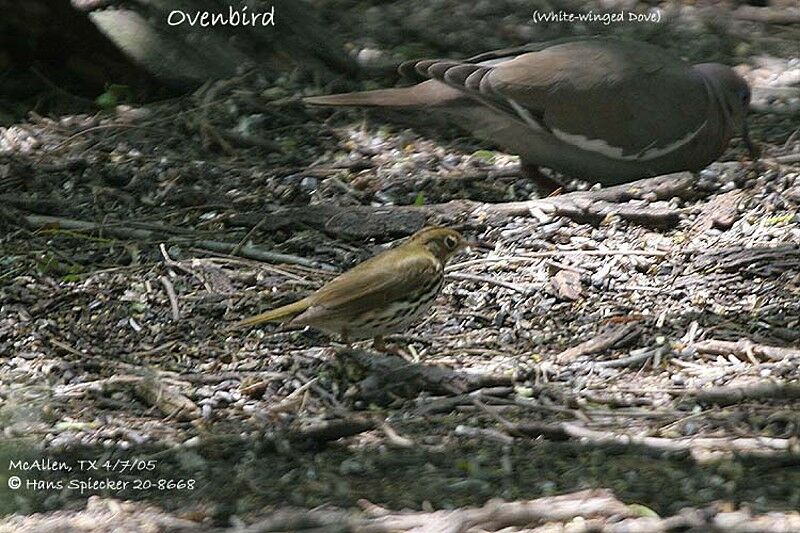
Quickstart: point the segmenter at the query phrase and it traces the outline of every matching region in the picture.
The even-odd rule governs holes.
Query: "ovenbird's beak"
[[[472,249],[478,247],[479,242],[474,238],[463,237],[458,247],[457,252],[461,252],[470,253]]]

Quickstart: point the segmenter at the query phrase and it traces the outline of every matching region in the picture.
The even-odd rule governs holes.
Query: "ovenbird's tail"
[[[310,305],[307,299],[305,298],[296,302],[254,316],[238,322],[234,327],[243,327],[250,326],[270,321],[281,321],[293,318],[307,309]]]

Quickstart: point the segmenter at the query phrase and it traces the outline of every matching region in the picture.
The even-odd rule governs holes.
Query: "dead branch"
[[[555,496],[511,502],[493,500],[478,508],[472,507],[429,512],[393,511],[365,500],[358,501],[364,512],[360,516],[354,513],[330,508],[280,510],[265,519],[245,528],[238,527],[224,530],[224,533],[258,533],[303,531],[319,533],[350,531],[357,533],[427,533],[435,531],[441,533],[463,533],[477,531],[517,531],[517,527],[529,531],[573,531],[605,533],[618,533],[622,531],[714,531],[720,533],[731,533],[745,531],[792,531],[800,529],[800,516],[796,512],[755,515],[747,509],[729,510],[725,504],[715,504],[703,509],[684,509],[675,515],[662,518],[654,516],[638,516],[635,509],[621,501],[608,489],[595,489]]]
[[[395,431],[385,420],[384,422],[380,424],[380,428],[385,435],[387,444],[392,447],[400,449],[413,449],[416,445],[414,440],[410,438],[402,436]]]
[[[573,203],[561,202],[550,204],[552,214],[562,216],[579,222],[598,223],[608,216],[616,215],[625,220],[647,227],[667,228],[676,225],[680,218],[680,211],[676,209],[651,207],[644,205],[638,205],[608,202],[603,200],[593,200],[586,202],[582,201]],[[540,209],[549,207],[543,204]]]
[[[360,366],[364,367],[369,375],[351,388],[347,395],[351,397],[358,397],[366,401],[379,403],[384,402],[393,395],[407,398],[416,396],[422,390],[443,394],[459,394],[486,387],[507,386],[513,383],[514,377],[509,375],[491,375],[459,372],[442,367],[410,363],[398,356],[390,355],[381,355],[371,352],[356,350],[347,350],[339,354],[340,357],[352,359]]]
[[[511,202],[499,204],[483,204],[482,210],[488,214],[502,214],[506,216],[528,216],[532,209],[540,209],[546,213],[569,216],[569,213],[579,213],[591,211],[591,205],[596,202],[614,203],[618,204],[632,200],[646,199],[651,200],[659,200],[690,196],[693,192],[691,187],[695,180],[694,176],[688,172],[680,172],[590,191],[579,191],[549,198],[517,202]]]
[[[166,291],[170,303],[173,321],[176,322],[180,321],[180,314],[178,301],[176,293],[174,287],[170,281],[167,276],[160,276],[160,280]]]
[[[268,412],[272,414],[289,411],[300,405],[303,401],[304,394],[315,384],[318,379],[315,377],[303,384],[279,402],[268,409]]]
[[[57,386],[53,388],[53,394],[55,398],[74,398],[83,397],[89,392],[95,392],[99,394],[108,395],[116,391],[130,387],[138,383],[142,378],[141,376],[127,375],[116,375],[111,377],[69,385]]]
[[[584,518],[601,517],[630,517],[633,513],[607,489],[597,489],[521,502],[490,502],[480,508],[471,508],[437,511],[429,513],[417,513],[397,514],[376,518],[356,530],[365,533],[374,533],[390,531],[434,531],[452,533],[465,532],[474,528],[493,531],[512,526],[527,526],[556,521],[567,521],[579,516]]]
[[[175,233],[172,229],[165,226],[154,229],[146,229],[132,228],[129,224],[115,223],[107,223],[103,224],[59,217],[38,215],[24,215],[23,220],[28,227],[38,229],[45,227],[54,227],[90,233],[99,233],[122,239],[149,240],[157,240],[161,235]],[[260,261],[275,263],[297,264],[311,268],[318,268],[335,271],[336,267],[305,258],[292,255],[269,251],[252,245],[247,245],[240,248],[239,254],[243,257]],[[237,247],[237,244],[193,238],[181,231],[179,240],[188,242],[197,247],[217,252],[228,253]]]
[[[508,282],[491,277],[465,273],[450,272],[445,275],[449,279],[471,281],[484,284],[492,285],[504,288],[523,294],[530,294],[532,290],[521,285]]]
[[[692,267],[694,271],[709,271],[734,272],[765,277],[776,276],[790,269],[800,269],[800,245],[794,244],[785,244],[771,247],[763,246],[749,248],[733,247],[720,249],[700,255],[693,262]]]
[[[167,384],[155,376],[143,377],[133,384],[133,391],[138,397],[149,405],[156,407],[163,415],[180,420],[190,421],[200,417],[200,410],[194,402],[182,394],[174,387]]]
[[[291,227],[312,227],[340,238],[359,239],[375,237],[397,237],[412,234],[425,226],[427,217],[422,207],[410,206],[389,206],[385,207],[353,206],[344,207],[327,204],[302,206],[301,208],[281,208],[265,213],[235,215],[223,221],[231,226],[252,228],[258,225],[259,231],[268,232]],[[453,213],[458,213],[458,209],[453,208]]]
[[[593,489],[562,495],[510,502],[492,500],[482,506],[433,511],[394,511],[365,500],[359,500],[361,512],[322,506],[312,509],[284,507],[267,513],[266,517],[248,526],[239,524],[229,528],[207,529],[196,520],[182,519],[141,503],[97,496],[89,499],[83,509],[53,511],[25,516],[16,514],[0,523],[9,531],[86,530],[86,524],[99,524],[107,530],[141,530],[142,524],[153,525],[150,529],[162,531],[215,531],[219,533],[268,533],[272,532],[341,533],[346,531],[356,533],[463,533],[481,531],[559,531],[609,533],[632,532],[707,531],[722,533],[796,531],[800,531],[800,514],[793,511],[755,514],[747,508],[731,510],[725,501],[702,508],[684,508],[677,514],[661,518],[654,516],[640,516],[636,507],[620,501],[610,489]]]
[[[279,532],[286,533],[293,532],[316,533],[341,533],[349,531],[355,531],[355,524],[359,521],[351,513],[334,509],[297,510],[291,509],[279,509],[267,518],[257,522],[248,527],[239,526],[228,529],[220,530],[220,533],[266,533]]]
[[[676,197],[688,197],[692,192],[693,176],[687,172],[681,172],[591,191],[580,191],[543,199],[497,204],[479,204],[474,206],[472,215],[487,217],[529,216],[532,211],[538,210],[551,215],[563,216],[580,221],[599,221],[611,214],[616,214],[625,219],[644,224],[652,223],[656,225],[670,224],[677,221],[678,212],[673,210],[626,204],[629,200],[660,200]],[[438,206],[430,206],[426,209],[436,209]]]
[[[504,398],[508,396],[513,392],[513,388],[509,387],[489,387],[475,390],[469,393],[426,400],[424,404],[420,405],[416,412],[423,415],[428,415],[440,413],[449,413],[459,406],[466,405],[473,406],[476,399],[488,405],[506,405],[510,402]]]
[[[677,210],[650,207],[643,205],[625,204],[630,200],[660,200],[693,195],[694,178],[691,173],[682,172],[591,191],[580,191],[543,199],[492,204],[467,200],[455,200],[447,203],[422,206],[384,206],[380,207],[319,205],[280,209],[272,212],[233,216],[225,221],[230,225],[252,227],[259,224],[263,232],[293,226],[310,226],[341,238],[362,238],[408,235],[420,229],[426,224],[464,225],[473,226],[514,216],[531,216],[532,212],[542,212],[552,215],[596,223],[613,214],[636,223],[661,227],[677,222],[679,214]]]
[[[795,115],[800,115],[800,105],[789,103],[782,104],[776,103],[771,103],[771,104],[760,102],[752,102],[749,107],[753,111],[763,114],[773,114],[794,116]]]
[[[291,440],[325,442],[355,435],[375,428],[376,424],[374,420],[361,417],[351,417],[353,418],[331,420],[310,424],[301,428],[295,432],[287,433],[287,437]]]
[[[667,346],[658,346],[654,348],[645,348],[632,351],[629,356],[617,359],[592,362],[593,367],[604,368],[622,368],[642,364],[652,358],[654,358],[654,366],[657,366],[661,358],[669,356],[672,350]]]
[[[21,194],[0,194],[0,205],[9,205],[25,211],[44,214],[66,214],[69,210],[70,204],[58,198],[38,198],[33,196]]]
[[[775,400],[795,400],[800,399],[800,384],[792,383],[783,383],[772,381],[766,381],[743,386],[723,386],[681,391],[672,391],[671,394],[691,399],[700,404],[713,404],[721,406],[733,405],[750,400],[754,401]]]
[[[579,397],[592,404],[603,404],[608,406],[613,409],[635,407],[641,407],[645,406],[652,409],[656,407],[653,399],[633,396],[627,397],[617,394],[600,394],[589,391],[583,391]]]
[[[668,255],[667,252],[650,250],[579,250],[556,250],[541,252],[531,252],[513,256],[504,256],[486,257],[469,260],[449,265],[445,268],[445,272],[451,272],[461,270],[469,266],[480,264],[501,262],[506,263],[514,263],[518,262],[531,263],[537,262],[545,258],[559,257],[582,256],[596,257],[633,256],[664,257]]]
[[[615,519],[633,517],[634,513],[608,489],[595,489],[532,500],[512,502],[492,501],[479,508],[466,508],[428,512],[393,512],[379,507],[367,501],[360,502],[362,506],[368,508],[370,516],[363,518],[356,517],[349,513],[327,509],[284,511],[244,529],[236,529],[242,533],[289,531],[353,531],[358,533],[423,532],[459,533],[478,529],[496,531],[504,527],[540,525],[550,522],[565,522],[577,517]]]
[[[622,346],[630,343],[641,335],[641,329],[638,325],[629,323],[613,328],[609,329],[586,341],[576,346],[567,349],[563,351],[556,356],[556,361],[560,363],[566,363],[584,355],[599,353],[612,348]]]
[[[779,347],[756,344],[747,338],[743,338],[735,342],[718,340],[712,339],[695,343],[693,346],[699,353],[724,356],[733,355],[737,357],[758,358],[776,361],[782,361],[788,358],[800,358],[800,349]]]
[[[742,5],[731,13],[734,19],[772,24],[787,25],[800,23],[800,9],[760,7]]]
[[[781,156],[773,157],[774,161],[781,164],[789,164],[796,163],[800,162],[800,153],[790,154]]]
[[[75,397],[81,397],[91,390],[106,396],[120,389],[129,389],[145,403],[156,408],[164,415],[186,421],[193,420],[199,416],[200,411],[196,404],[179,392],[176,387],[172,386],[155,376],[123,375],[119,375],[106,378],[57,388],[54,393],[56,397],[70,398]]]
[[[769,437],[745,437],[737,438],[707,437],[667,438],[630,435],[590,429],[572,422],[563,422],[555,424],[528,423],[515,425],[511,433],[518,436],[543,437],[552,440],[563,440],[576,439],[587,445],[599,447],[640,447],[650,451],[659,453],[670,452],[702,452],[712,451],[733,453],[749,456],[772,456],[778,454],[786,454],[795,455],[799,453],[795,440]]]
[[[506,433],[494,429],[477,427],[462,425],[457,425],[453,433],[453,435],[475,439],[484,439],[500,443],[506,445],[513,444],[515,439]]]

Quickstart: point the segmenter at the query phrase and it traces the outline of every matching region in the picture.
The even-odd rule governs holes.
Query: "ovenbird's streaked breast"
[[[240,322],[240,327],[271,321],[285,321],[292,325],[307,325],[332,333],[341,335],[344,341],[374,337],[377,345],[382,345],[382,335],[403,331],[424,315],[431,307],[443,284],[445,264],[463,244],[461,234],[448,228],[428,227],[416,233],[400,246],[383,252],[340,275],[312,294],[297,302],[263,313]]]

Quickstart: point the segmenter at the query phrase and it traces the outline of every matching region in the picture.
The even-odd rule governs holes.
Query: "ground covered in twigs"
[[[800,142],[787,91],[774,90],[800,71],[796,60],[754,60],[741,69],[763,88],[752,128],[765,153],[757,168],[744,159],[738,145],[697,179],[680,175],[602,192],[572,182],[561,196],[538,200],[533,185],[520,177],[515,158],[487,150],[474,140],[448,136],[439,140],[350,111],[309,111],[297,102],[298,95],[313,90],[289,78],[274,83],[248,76],[210,85],[185,98],[88,116],[40,117],[0,130],[0,428],[0,491],[15,477],[49,483],[2,494],[0,512],[46,513],[0,523],[11,532],[68,524],[77,530],[178,530],[256,524],[253,530],[270,531],[316,527],[378,531],[451,526],[453,531],[488,530],[556,522],[602,531],[755,527],[796,531],[800,504],[800,383]],[[481,243],[448,267],[448,281],[430,318],[392,341],[403,355],[378,354],[366,342],[350,349],[314,331],[270,325],[244,332],[230,329],[243,316],[295,300],[336,274],[432,221],[454,225]],[[50,458],[73,469],[42,472],[8,464]]]

